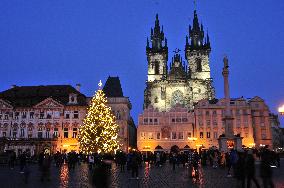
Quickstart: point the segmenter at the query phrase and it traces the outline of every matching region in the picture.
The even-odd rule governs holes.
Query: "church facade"
[[[147,41],[146,51],[148,64],[148,76],[146,84],[146,88],[144,94],[144,108],[148,108],[150,105],[156,108],[160,111],[167,111],[177,104],[192,110],[195,103],[202,99],[211,99],[215,98],[215,91],[212,83],[213,81],[210,75],[210,68],[209,55],[211,51],[209,36],[204,37],[204,32],[203,25],[199,23],[196,11],[194,13],[193,26],[189,28],[189,37],[186,35],[185,52],[185,63],[177,50],[168,67],[168,51],[167,40],[164,33],[163,28],[161,29],[157,14],[156,17],[154,29],[151,29],[151,47],[148,38]]]
[[[164,151],[169,152],[174,148],[178,148],[181,150],[191,148],[196,149],[213,147],[218,148],[218,139],[225,136],[225,114],[227,103],[229,103],[230,113],[232,117],[232,123],[231,128],[234,135],[242,138],[242,145],[245,147],[254,147],[258,148],[267,145],[272,147],[272,142],[271,127],[269,119],[270,111],[264,100],[259,97],[255,97],[251,99],[246,99],[242,97],[236,98],[231,98],[226,102],[225,98],[219,99],[215,99],[215,90],[213,86],[213,80],[210,75],[210,64],[209,57],[211,50],[211,46],[208,33],[205,38],[203,25],[199,23],[196,11],[194,11],[194,15],[192,27],[190,25],[188,34],[185,41],[185,62],[183,62],[180,53],[176,52],[170,63],[168,63],[168,45],[163,28],[160,28],[158,16],[156,16],[155,25],[154,29],[151,29],[151,42],[147,39],[146,51],[148,66],[148,72],[144,97],[144,111],[139,115],[137,131],[137,145],[139,150],[144,151]],[[228,143],[228,147],[232,147],[232,143]]]

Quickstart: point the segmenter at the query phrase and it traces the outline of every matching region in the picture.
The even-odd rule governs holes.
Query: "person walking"
[[[250,188],[251,186],[251,181],[252,179],[255,184],[257,188],[260,188],[260,186],[255,176],[255,161],[252,150],[249,150],[247,155],[246,162],[246,167],[245,165],[246,170],[247,186],[247,188]]]
[[[275,187],[273,182],[272,179],[272,170],[270,166],[272,161],[270,151],[266,148],[265,148],[261,155],[260,175],[262,179],[264,188],[268,188],[268,185],[270,188],[274,188]]]

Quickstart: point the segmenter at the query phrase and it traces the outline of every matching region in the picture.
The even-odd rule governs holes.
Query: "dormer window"
[[[77,94],[72,93],[70,94],[69,95],[69,104],[77,104]]]

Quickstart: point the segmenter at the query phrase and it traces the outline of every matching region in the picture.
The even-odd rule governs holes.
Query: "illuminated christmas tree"
[[[112,113],[111,108],[106,105],[107,101],[104,93],[101,88],[102,84],[100,80],[99,87],[100,87],[93,97],[86,116],[84,120],[82,125],[79,130],[79,137],[80,149],[84,154],[88,154],[98,152],[109,153],[114,151],[119,148],[118,139],[117,141],[118,136],[118,132],[119,128],[115,121],[115,117]]]

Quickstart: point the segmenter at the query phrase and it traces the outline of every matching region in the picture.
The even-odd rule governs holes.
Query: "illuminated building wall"
[[[200,100],[195,106],[194,111],[189,112],[184,108],[176,107],[167,112],[160,112],[152,108],[146,109],[144,111],[139,117],[137,139],[138,149],[142,151],[154,151],[158,145],[167,151],[169,151],[172,146],[176,145],[181,149],[187,145],[191,148],[196,149],[203,147],[207,149],[211,147],[219,148],[218,141],[219,136],[225,133],[223,119],[225,110],[225,103],[224,99],[216,100]],[[242,144],[247,147],[255,147],[259,148],[265,145],[272,147],[271,126],[269,119],[269,110],[267,106],[261,98],[257,97],[247,100],[241,97],[242,98],[231,99],[230,103],[233,116],[233,129],[235,135],[239,134],[242,138]],[[168,131],[168,135],[166,138],[157,136],[159,133],[161,136],[164,131]],[[179,132],[183,134],[183,137],[178,137]],[[177,137],[172,137],[173,132]],[[187,121],[182,122],[186,117]]]

